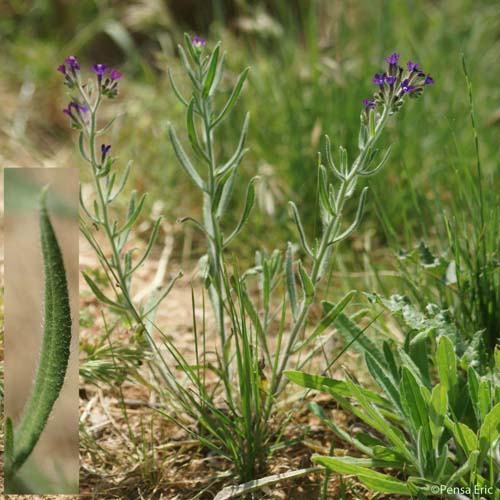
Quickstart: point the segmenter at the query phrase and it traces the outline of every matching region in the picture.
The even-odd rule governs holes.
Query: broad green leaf
[[[429,421],[433,442],[433,446],[435,449],[444,429],[444,419],[447,413],[448,407],[448,397],[446,388],[441,384],[437,384],[433,389],[431,395],[429,407]]]
[[[451,402],[454,402],[456,387],[458,382],[457,371],[457,361],[454,347],[450,339],[446,336],[442,336],[438,343],[436,355],[437,366],[440,382],[448,391]]]
[[[487,415],[491,408],[492,401],[491,394],[491,388],[490,384],[488,380],[482,379],[479,385],[478,400],[479,408],[482,419]]]
[[[472,452],[478,449],[478,440],[475,432],[471,429],[466,424],[458,422],[454,424],[452,430],[455,440],[461,447],[466,455],[468,455]]]
[[[405,365],[402,369],[401,394],[401,402],[407,416],[408,416],[410,425],[412,426],[417,436],[421,429],[423,439],[424,453],[432,453],[432,442],[428,416],[429,414],[429,409],[422,395],[420,387],[412,373]]]
[[[393,382],[386,372],[383,366],[368,352],[365,352],[365,358],[366,364],[372,376],[377,383],[384,391],[388,397],[394,404],[402,416],[404,414],[399,393],[399,389],[395,386]]]
[[[497,403],[487,415],[485,416],[484,421],[479,434],[479,445],[481,456],[481,463],[486,454],[500,434],[500,403]]]

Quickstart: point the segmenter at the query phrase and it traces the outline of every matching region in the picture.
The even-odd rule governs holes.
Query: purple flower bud
[[[102,78],[102,77],[107,71],[107,65],[103,64],[96,64],[92,66],[92,70],[96,73],[98,77]]]
[[[363,104],[366,111],[367,111],[371,108],[375,108],[376,105],[374,101],[369,99],[364,99]]]
[[[203,38],[197,35],[196,35],[192,38],[192,42],[193,44],[196,48],[200,48],[206,45],[207,41]]]
[[[119,73],[114,67],[110,72],[110,77],[111,81],[115,81],[121,79],[123,75],[124,74]]]
[[[385,58],[385,60],[388,64],[392,65],[396,65],[398,62],[399,58],[399,54],[398,53],[394,53],[389,56]]]
[[[372,82],[382,87],[386,78],[386,74],[385,73],[381,75],[377,73],[376,73],[373,78]]]
[[[412,85],[410,85],[410,83],[409,79],[405,79],[401,84],[402,95],[403,94],[408,93],[416,89],[416,86]]]
[[[75,56],[69,56],[69,57],[65,59],[65,63],[69,65],[72,70],[80,70],[80,66]]]
[[[407,65],[408,71],[413,72],[418,71],[419,68],[419,64],[415,63],[410,60],[407,63]]]
[[[65,64],[61,64],[57,67],[57,71],[63,74],[64,75],[66,75],[66,68]]]
[[[392,87],[394,84],[396,80],[396,77],[394,76],[388,76],[386,79],[387,83]]]
[[[76,111],[85,113],[88,112],[88,108],[77,103],[73,101],[74,102],[70,102],[68,106],[68,108],[70,111],[73,107]]]
[[[101,163],[104,163],[106,156],[109,151],[111,147],[111,145],[107,145],[103,144],[101,146]]]
[[[427,75],[423,83],[425,84],[423,85],[428,85],[433,84],[435,83],[434,79],[429,75]]]

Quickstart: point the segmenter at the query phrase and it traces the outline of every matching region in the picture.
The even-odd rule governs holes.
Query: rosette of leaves
[[[340,439],[364,454],[363,458],[348,456],[339,457],[314,455],[312,461],[340,474],[352,474],[373,491],[411,496],[424,499],[431,497],[444,486],[474,490],[477,485],[492,494],[487,498],[498,499],[500,482],[499,438],[500,434],[500,351],[496,352],[494,370],[482,377],[471,365],[465,370],[460,370],[454,346],[448,336],[443,335],[438,339],[436,350],[428,352],[431,369],[427,371],[422,365],[422,351],[411,351],[385,343],[382,349],[372,343],[363,347],[365,362],[374,381],[381,390],[380,394],[355,382],[348,376],[342,381],[291,370],[285,374],[290,380],[304,387],[329,393],[343,409],[363,422],[369,430],[352,435],[330,420],[322,408],[317,403],[311,403],[310,408]]]

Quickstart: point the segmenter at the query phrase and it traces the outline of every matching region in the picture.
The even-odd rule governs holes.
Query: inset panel
[[[78,447],[78,305],[78,194],[79,178],[77,169],[4,169],[5,226],[5,390],[5,493],[59,494],[78,493],[79,452]]]

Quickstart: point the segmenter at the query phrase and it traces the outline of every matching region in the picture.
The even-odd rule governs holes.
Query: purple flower
[[[419,65],[420,64],[415,63],[410,60],[407,63],[407,67],[410,72],[418,71]]]
[[[394,84],[396,80],[396,77],[394,76],[388,76],[386,79],[387,83],[392,87]]]
[[[367,111],[371,108],[375,108],[376,105],[374,101],[369,99],[364,99],[363,104],[366,111]]]
[[[103,144],[101,146],[101,163],[104,163],[106,156],[109,151],[111,147],[111,145],[107,145]]]
[[[196,48],[200,48],[206,45],[207,41],[203,38],[197,35],[196,35],[192,38],[192,42],[193,44]]]
[[[65,64],[61,64],[57,67],[57,71],[63,74],[64,75],[66,75],[66,68]]]
[[[110,77],[111,81],[115,81],[121,79],[123,75],[114,68],[110,70]]]
[[[405,79],[401,84],[402,95],[403,94],[408,93],[416,89],[416,86],[410,84],[410,83],[409,79]]]
[[[382,87],[386,78],[386,74],[385,73],[381,75],[377,73],[376,73],[373,78],[372,82]]]
[[[69,103],[67,108],[63,110],[63,114],[64,113],[74,119],[74,115],[72,113],[72,109],[73,109],[78,112],[83,113],[81,112],[85,113],[88,112],[88,108],[77,103],[73,101]]]
[[[96,73],[99,78],[103,78],[102,77],[107,71],[107,65],[103,64],[96,64],[92,66],[92,70]]]
[[[69,65],[72,70],[80,70],[80,66],[75,56],[69,56],[69,57],[65,59],[65,63]]]
[[[435,82],[433,78],[429,75],[427,75],[423,83],[424,83],[424,85],[434,84]]]
[[[399,54],[398,53],[394,53],[389,56],[385,58],[385,60],[388,64],[392,65],[396,65],[398,62],[399,58]]]

